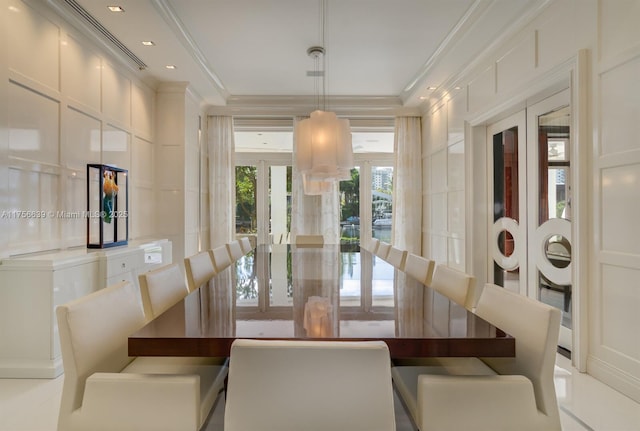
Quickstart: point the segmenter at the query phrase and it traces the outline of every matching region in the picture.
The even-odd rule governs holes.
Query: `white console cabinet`
[[[125,246],[108,249],[92,250],[82,249],[21,256],[0,260],[0,378],[54,378],[63,372],[55,310],[57,306],[123,280],[137,284],[139,274],[159,266],[171,263],[171,242],[165,240],[131,243]]]

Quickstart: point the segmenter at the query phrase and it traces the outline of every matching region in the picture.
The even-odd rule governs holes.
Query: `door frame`
[[[474,274],[481,285],[488,281],[486,255],[482,255],[476,250],[488,250],[487,222],[493,213],[489,214],[486,203],[488,198],[487,171],[487,126],[505,117],[568,87],[571,95],[571,147],[572,157],[571,182],[573,186],[572,200],[573,280],[572,304],[573,318],[572,365],[582,372],[587,371],[588,341],[588,298],[590,289],[589,270],[593,257],[589,250],[589,235],[591,231],[588,186],[591,172],[590,163],[590,153],[592,146],[590,85],[591,87],[590,50],[585,49],[577,51],[576,55],[522,86],[521,90],[499,97],[466,117],[465,134],[465,150],[467,171],[466,186],[466,219],[470,221],[466,226],[467,247],[466,252],[467,271]]]

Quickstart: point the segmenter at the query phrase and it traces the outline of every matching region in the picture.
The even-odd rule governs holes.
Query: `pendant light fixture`
[[[312,46],[307,50],[307,54],[314,59],[315,69],[314,74],[316,82],[317,110],[311,113],[310,118],[297,122],[295,131],[296,141],[296,162],[298,170],[302,176],[305,194],[320,194],[332,191],[335,181],[351,179],[350,171],[354,167],[351,134],[349,121],[345,119],[339,119],[334,112],[326,112],[326,92],[324,62],[325,49],[321,46]],[[324,36],[326,0],[321,0],[322,6],[322,41],[324,45]],[[320,88],[317,82],[321,76],[323,80],[322,91],[322,100],[323,110],[320,109]],[[321,60],[323,65],[320,71]]]

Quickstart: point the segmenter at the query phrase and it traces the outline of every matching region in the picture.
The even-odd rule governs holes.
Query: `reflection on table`
[[[283,244],[259,247],[219,274],[129,338],[129,354],[133,356],[228,356],[232,341],[237,338],[359,340],[384,340],[389,346],[392,357],[448,356],[515,356],[515,340],[436,292],[394,269],[391,265],[365,250],[342,252],[339,246],[297,247]]]

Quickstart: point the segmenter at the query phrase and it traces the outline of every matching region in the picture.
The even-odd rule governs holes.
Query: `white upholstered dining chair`
[[[473,310],[476,306],[479,296],[480,289],[476,289],[475,281],[475,277],[460,271],[456,270],[444,265],[436,265],[430,285],[435,290],[458,304],[463,306],[469,310]]]
[[[233,262],[230,254],[226,244],[224,244],[215,248],[211,250],[211,258],[213,262],[216,272],[220,272],[230,266]]]
[[[392,245],[386,242],[380,241],[377,250],[375,254],[382,259],[386,260]]]
[[[394,246],[391,246],[387,255],[386,261],[392,265],[399,270],[404,271],[404,268],[408,251],[400,249]]]
[[[484,288],[475,312],[481,317],[514,337],[516,344],[515,358],[464,358],[460,361],[449,361],[445,366],[396,366],[392,370],[395,385],[420,431],[466,430],[491,431],[537,431],[541,430],[556,431],[561,429],[553,376],[560,321],[560,310],[492,284],[487,284]]]
[[[227,367],[176,362],[169,358],[131,358],[127,352],[127,337],[145,325],[145,316],[137,287],[128,282],[121,282],[60,306],[56,309],[64,371],[64,380],[58,420],[58,431],[198,431],[202,426],[224,386]]]
[[[435,265],[434,261],[412,253],[408,253],[405,263],[404,271],[413,278],[426,286],[430,286],[431,284],[433,274]]]
[[[151,320],[175,304],[189,293],[185,278],[178,264],[169,264],[157,269],[139,275],[139,282],[142,301],[147,321]]]
[[[394,403],[390,372],[389,350],[384,342],[262,340],[238,339],[232,344],[224,421],[224,431],[264,431],[271,430],[292,431],[296,430],[315,431],[339,430],[360,431],[390,431],[395,429]]]
[[[226,244],[227,250],[228,253],[232,261],[235,261],[241,258],[244,254],[244,253],[241,246],[239,241],[238,240],[234,240]]]
[[[211,251],[203,251],[184,259],[185,269],[189,291],[193,291],[211,279],[217,272],[213,262]]]
[[[376,254],[380,243],[380,240],[377,238],[372,238],[369,247],[369,251],[374,254]]]
[[[245,255],[251,251],[252,251],[253,247],[249,238],[250,237],[241,237],[239,240],[242,250]]]

